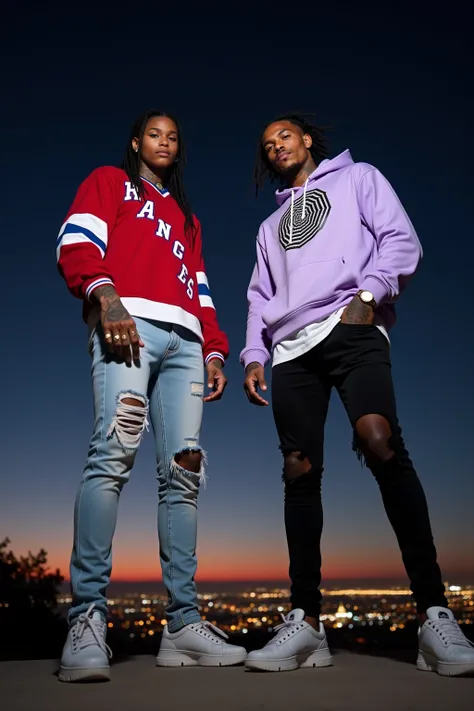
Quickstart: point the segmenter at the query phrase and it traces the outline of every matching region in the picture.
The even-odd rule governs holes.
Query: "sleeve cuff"
[[[250,363],[257,362],[264,367],[269,362],[270,356],[268,352],[258,349],[253,349],[249,350],[244,350],[241,355],[241,362],[245,369]]]
[[[90,302],[91,296],[94,290],[99,287],[106,285],[110,285],[114,286],[113,281],[109,278],[105,277],[101,277],[95,279],[89,283],[84,292],[86,297]]]
[[[383,283],[383,282],[376,277],[372,276],[367,276],[362,283],[359,288],[361,290],[366,290],[372,293],[377,304],[377,306],[383,302],[390,298],[390,293],[386,286]]]
[[[220,359],[224,365],[225,363],[225,358],[220,352],[214,351],[216,352],[212,352],[205,356],[204,362],[206,366],[211,360],[216,359]]]

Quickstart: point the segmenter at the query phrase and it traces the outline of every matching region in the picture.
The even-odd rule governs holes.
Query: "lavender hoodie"
[[[257,259],[248,290],[248,311],[246,346],[240,355],[244,367],[255,361],[264,366],[269,360],[272,347],[312,323],[322,320],[349,303],[359,289],[371,290],[378,305],[377,316],[388,330],[395,321],[394,302],[416,269],[422,256],[422,249],[412,224],[390,184],[378,170],[369,164],[353,162],[350,152],[346,150],[334,159],[323,161],[309,177],[304,186],[276,191],[276,197],[279,208],[261,225],[257,239]]]

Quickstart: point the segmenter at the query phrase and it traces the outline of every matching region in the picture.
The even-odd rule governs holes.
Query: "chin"
[[[168,170],[173,164],[174,163],[174,159],[170,159],[172,160],[161,160],[154,163],[149,166],[154,170]]]
[[[281,165],[277,164],[275,167],[276,172],[283,176],[290,174],[293,174],[298,167],[299,166],[295,163],[291,163],[291,164],[286,163],[285,165]]]

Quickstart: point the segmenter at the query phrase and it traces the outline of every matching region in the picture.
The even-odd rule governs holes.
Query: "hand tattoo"
[[[106,285],[96,288],[93,292],[91,297],[100,303],[103,296],[110,301],[114,300],[119,298],[114,286],[110,284],[106,284]]]
[[[123,305],[118,294],[112,285],[105,285],[94,290],[93,296],[100,304],[103,315],[105,321],[114,323],[115,322],[125,321],[130,319],[130,315]]]
[[[342,322],[357,325],[370,325],[373,323],[374,313],[372,306],[363,303],[360,298],[356,295],[346,308],[343,314]]]
[[[127,321],[131,318],[129,312],[125,308],[119,298],[113,301],[108,303],[103,310],[105,314],[106,321],[110,322],[114,322]]]

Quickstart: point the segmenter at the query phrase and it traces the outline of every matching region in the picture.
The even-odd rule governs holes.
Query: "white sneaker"
[[[230,666],[242,663],[247,655],[246,649],[225,642],[222,638],[229,639],[226,634],[207,621],[201,621],[197,623],[188,624],[180,630],[174,633],[169,632],[167,624],[163,630],[163,634],[159,652],[156,659],[156,665],[168,667],[181,666]]]
[[[250,652],[244,664],[247,668],[269,671],[287,671],[294,670],[299,667],[304,668],[326,667],[332,665],[332,657],[329,649],[323,624],[321,622],[318,632],[304,620],[305,614],[302,609],[295,609],[286,618],[282,614],[283,624],[276,627],[277,635],[271,639],[263,649]]]
[[[96,605],[92,604],[86,613],[80,615],[78,619],[69,630],[66,642],[63,649],[60,665],[59,676],[60,681],[69,682],[103,680],[110,680],[110,674],[109,658],[113,655],[105,641],[106,633],[106,625],[100,613],[93,610]]]
[[[424,671],[432,671],[444,676],[456,676],[470,674],[474,674],[474,644],[467,639],[461,630],[451,610],[441,607],[430,607],[426,613],[428,618],[419,630],[419,648],[417,662],[417,669]]]

